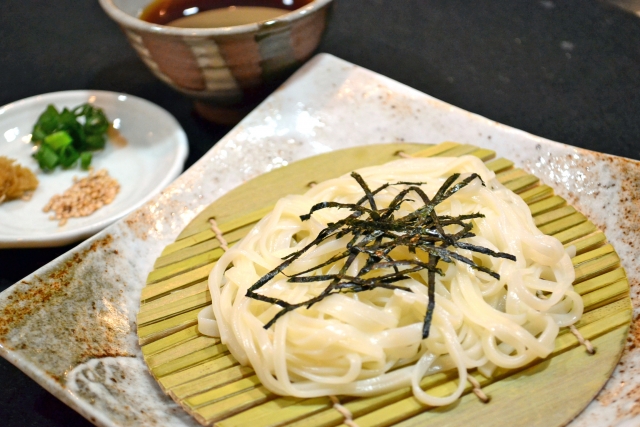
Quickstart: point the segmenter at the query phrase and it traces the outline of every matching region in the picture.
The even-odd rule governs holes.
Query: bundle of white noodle
[[[412,291],[377,288],[367,292],[334,294],[311,306],[292,310],[280,318],[268,329],[263,328],[282,308],[276,305],[246,297],[247,290],[264,275],[282,263],[285,256],[301,249],[315,238],[328,224],[341,220],[351,213],[345,209],[329,208],[315,211],[309,221],[299,219],[317,203],[327,201],[354,203],[363,197],[363,190],[349,174],[318,184],[303,195],[292,195],[279,200],[273,211],[257,224],[249,234],[221,257],[209,277],[212,305],[201,317],[201,331],[219,335],[236,359],[252,366],[264,386],[276,394],[303,397],[330,395],[372,395],[412,385],[415,398],[428,405],[446,405],[460,397],[466,387],[468,370],[476,368],[488,377],[496,367],[514,369],[551,353],[560,327],[571,325],[579,319],[583,310],[582,298],[572,290],[574,271],[570,258],[559,241],[543,234],[536,228],[528,208],[521,198],[501,185],[479,159],[471,156],[457,158],[420,158],[400,160],[358,171],[372,190],[388,182],[427,182],[420,186],[430,198],[453,173],[461,173],[461,179],[475,171],[486,185],[477,179],[435,207],[437,214],[455,216],[480,212],[485,217],[472,219],[474,236],[463,240],[476,245],[514,255],[517,261],[493,257],[457,248],[452,249],[499,274],[499,280],[458,261],[437,264],[444,274],[435,276],[435,308],[428,338],[422,339],[422,329],[428,300],[427,271],[423,270],[398,284]],[[279,274],[259,290],[260,294],[296,303],[315,297],[326,288],[327,282],[289,283],[285,274]],[[343,250],[352,236],[328,239],[308,251],[285,270],[288,275],[315,267]],[[440,397],[428,394],[419,385],[425,375],[448,369],[458,370],[459,386],[450,396]],[[378,207],[386,207],[403,187],[392,185],[374,196]],[[414,202],[404,202],[394,216],[399,219],[424,205],[417,196]],[[343,260],[311,274],[335,274],[343,264]],[[362,268],[363,262],[358,257],[348,271],[354,274]],[[427,255],[418,250],[415,254],[406,251],[406,256],[427,260]]]

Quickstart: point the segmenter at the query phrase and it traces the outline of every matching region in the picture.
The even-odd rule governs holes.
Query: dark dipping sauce
[[[168,25],[177,19],[215,9],[219,9],[239,7],[254,7],[282,9],[284,14],[293,11],[313,2],[313,0],[156,0],[147,6],[140,15],[140,19],[149,22],[162,25]]]

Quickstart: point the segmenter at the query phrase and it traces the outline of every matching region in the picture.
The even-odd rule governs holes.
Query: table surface
[[[329,53],[377,72],[454,105],[505,124],[550,139],[585,148],[640,160],[640,18],[608,4],[585,0],[544,1],[478,0],[472,3],[461,0],[336,0],[328,29],[318,51]],[[152,76],[129,45],[122,31],[103,13],[96,0],[41,2],[33,0],[4,0],[0,21],[0,105],[38,94],[63,90],[92,89],[126,92],[152,101],[173,114],[184,128],[190,141],[190,153],[184,168],[189,167],[231,129],[208,123],[193,114],[190,102]],[[0,412],[3,426],[81,426],[89,423],[10,364],[0,358]],[[74,246],[60,248],[0,250],[0,290],[5,289]]]

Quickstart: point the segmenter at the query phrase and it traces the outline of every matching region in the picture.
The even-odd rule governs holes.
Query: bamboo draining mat
[[[495,157],[495,152],[469,145],[446,142],[435,146],[401,143],[361,147],[329,153],[300,161],[261,176],[235,189],[211,205],[189,224],[174,243],[167,246],[156,262],[141,296],[141,307],[138,316],[138,336],[147,365],[163,389],[201,423],[223,427],[310,426],[327,427],[341,425],[345,421],[328,397],[308,399],[276,396],[263,387],[250,367],[240,366],[217,339],[200,335],[197,330],[197,313],[211,301],[206,278],[222,251],[207,220],[214,217],[230,246],[245,235],[255,222],[264,216],[278,199],[288,194],[305,192],[309,184],[341,175],[356,169],[397,159],[399,151],[415,156],[457,156],[468,154],[481,158],[505,186],[519,194],[529,206],[539,230],[558,238],[565,246],[574,245],[578,255],[572,259],[576,272],[575,288],[583,297],[586,313],[576,326],[585,338],[591,340],[598,352],[590,356],[565,327],[558,336],[554,353],[548,358],[516,371],[499,371],[490,380],[476,372],[472,373],[492,400],[484,405],[473,395],[469,383],[463,398],[457,404],[433,409],[416,402],[409,387],[378,396],[365,398],[339,397],[342,403],[352,414],[359,427],[398,425],[408,426],[449,425],[500,425],[559,426],[566,424],[586,406],[605,383],[618,361],[627,336],[631,315],[628,283],[616,253],[603,234],[585,217],[535,177],[513,166],[511,161]],[[447,395],[455,389],[458,380],[454,372],[426,376],[420,384],[434,395]]]

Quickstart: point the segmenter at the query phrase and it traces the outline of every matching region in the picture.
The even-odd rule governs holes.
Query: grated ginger
[[[4,156],[0,156],[0,203],[5,201],[19,198],[28,200],[33,192],[37,187],[39,183],[37,178],[31,170],[16,163],[16,160]]]

